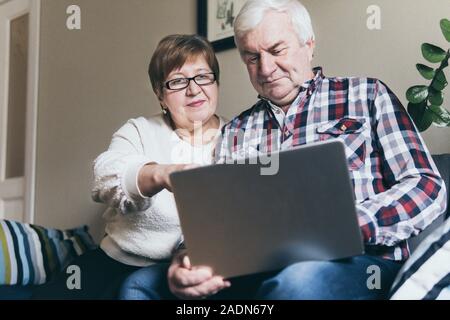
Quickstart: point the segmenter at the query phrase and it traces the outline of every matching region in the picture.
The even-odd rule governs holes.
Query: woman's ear
[[[157,95],[158,100],[160,103],[161,104],[163,100],[163,95],[162,91],[157,91],[156,93],[155,91],[156,97]]]
[[[162,90],[156,93],[156,94],[160,105],[163,113],[165,115],[169,114],[169,109],[165,105],[163,101],[163,94]]]
[[[160,103],[160,104],[163,114],[166,115],[169,113],[168,108],[166,108],[163,104],[161,100]]]

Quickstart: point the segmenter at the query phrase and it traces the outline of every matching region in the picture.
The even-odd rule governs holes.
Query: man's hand
[[[225,281],[222,276],[213,275],[213,271],[210,267],[202,266],[192,267],[185,251],[181,251],[173,257],[173,259],[168,271],[168,282],[170,291],[176,296],[181,299],[203,299],[215,294],[222,289],[230,287],[231,283],[229,281]]]

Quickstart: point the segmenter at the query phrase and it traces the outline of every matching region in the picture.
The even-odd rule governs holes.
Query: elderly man
[[[366,255],[330,262],[300,262],[272,274],[251,276],[231,282],[231,287],[218,294],[218,296],[241,286],[242,282],[253,285],[256,298],[279,299],[381,299],[386,297],[397,272],[409,255],[406,239],[419,233],[445,210],[445,187],[429,154],[413,123],[394,94],[380,80],[367,78],[326,78],[320,68],[313,69],[314,35],[309,16],[305,8],[297,0],[250,0],[243,7],[235,22],[235,39],[243,61],[246,65],[252,84],[260,96],[256,104],[236,117],[224,127],[223,138],[216,151],[219,162],[237,159],[251,150],[268,153],[322,140],[339,139],[344,142],[355,195],[358,218],[366,249]],[[180,255],[169,270],[169,284],[172,292],[179,297],[205,297],[229,286],[228,282],[213,274],[206,268],[190,268],[187,258]],[[369,288],[367,269],[373,265],[378,266],[381,273],[381,288]]]

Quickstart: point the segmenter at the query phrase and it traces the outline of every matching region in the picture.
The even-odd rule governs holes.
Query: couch
[[[61,260],[58,265],[54,265],[52,270],[46,270],[55,274],[58,270],[62,270],[63,265],[69,263],[71,258],[95,247],[95,245],[87,231],[87,227],[83,227],[75,229],[63,231],[32,226],[39,229],[39,240],[41,241],[44,233],[54,240],[51,241],[53,248],[59,245],[70,249],[58,253],[58,258]],[[33,291],[37,285],[0,285],[0,300],[29,299],[32,295]],[[446,218],[450,217],[450,210],[447,205],[447,211],[436,220],[416,237],[410,238],[409,243],[411,251],[414,252],[423,240],[427,237],[443,224]],[[450,190],[450,154],[444,154],[442,155],[433,155],[433,158],[444,181],[448,190]],[[450,203],[450,191],[447,194],[447,203]]]
[[[450,221],[449,217],[450,213],[449,204],[450,192],[447,192],[447,210],[445,214],[439,217],[418,236],[409,240],[409,244],[411,249],[412,254],[399,271],[393,284],[390,291],[390,299],[397,300],[450,300]],[[446,185],[447,191],[449,191],[450,167],[450,154],[433,157],[444,180]]]
[[[86,226],[65,230],[60,230],[9,220],[0,220],[0,300],[22,300],[31,298],[34,289],[39,285],[47,282],[58,276],[65,267],[78,256],[97,247]]]
[[[445,213],[439,217],[429,226],[417,236],[412,238],[408,241],[411,252],[414,252],[420,243],[429,235],[441,225],[443,224],[444,220],[450,217],[450,212],[449,208],[450,200],[450,154],[444,154],[440,155],[433,155],[433,159],[445,183],[447,191],[447,208]]]

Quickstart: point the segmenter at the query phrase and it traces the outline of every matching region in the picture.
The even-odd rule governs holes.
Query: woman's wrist
[[[143,166],[139,172],[138,177],[138,187],[141,193],[145,196],[150,197],[157,193],[163,189],[157,171],[159,165],[154,162],[147,164]]]

